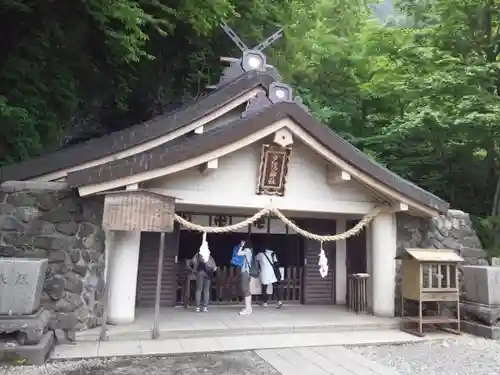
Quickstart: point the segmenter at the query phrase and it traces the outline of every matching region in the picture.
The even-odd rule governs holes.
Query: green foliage
[[[219,57],[240,53],[218,27],[221,20],[228,20],[248,45],[254,45],[281,25],[285,25],[285,38],[265,53],[319,119],[381,163],[450,202],[452,206],[476,214],[483,242],[489,244],[497,226],[494,217],[500,216],[500,102],[498,96],[500,88],[500,8],[495,2],[478,0],[399,0],[399,14],[386,17],[384,24],[374,19],[365,0],[281,0],[242,2],[223,0],[144,1],[140,0],[81,0],[70,3],[41,0],[0,0],[0,42],[2,46],[0,88],[0,162],[10,162],[35,156],[64,143],[66,138],[87,132],[110,132],[147,119],[171,106],[198,95],[206,85],[215,83],[221,69]]]
[[[481,239],[484,247],[489,257],[500,257],[500,216],[489,216],[491,217],[477,218],[475,221],[475,225],[476,231],[478,235]]]

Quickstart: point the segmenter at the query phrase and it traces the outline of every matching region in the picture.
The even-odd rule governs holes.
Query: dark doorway
[[[323,249],[328,259],[329,268],[327,276],[323,278],[319,273],[318,264],[320,248],[320,243],[315,240],[305,238],[303,239],[306,264],[304,267],[303,280],[303,298],[302,300],[304,304],[334,304],[336,299],[335,292],[336,246],[335,242],[327,242],[323,244]],[[320,234],[328,234],[335,233],[336,229],[336,224],[335,220],[321,219],[305,219],[300,221],[299,226],[313,233]]]
[[[367,258],[366,229],[363,229],[359,234],[351,237],[346,240],[346,272],[348,278],[350,274],[360,273],[368,273],[367,264]],[[357,221],[348,221],[346,224],[347,229],[354,227],[357,223]],[[350,281],[346,280],[347,285],[346,296],[346,301],[349,301],[349,282]]]
[[[237,303],[241,301],[239,286],[239,269],[231,265],[233,247],[251,236],[255,252],[261,251],[267,248],[275,252],[284,271],[285,276],[282,282],[284,300],[288,302],[299,302],[301,298],[301,285],[304,256],[302,242],[297,234],[288,233],[287,229],[285,233],[270,233],[270,226],[266,225],[267,230],[261,228],[260,233],[252,233],[252,228],[249,227],[247,232],[207,234],[207,239],[211,254],[219,268],[217,275],[212,283],[211,304],[228,304]],[[199,249],[202,239],[202,233],[181,229],[178,254],[178,263],[179,271],[177,276],[178,280],[177,305],[185,304],[186,298],[193,301],[195,288],[193,278],[186,269],[185,264]],[[229,216],[226,222],[231,223],[233,219]],[[213,222],[212,217],[208,221]]]

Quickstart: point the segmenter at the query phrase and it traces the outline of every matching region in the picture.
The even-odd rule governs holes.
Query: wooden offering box
[[[401,288],[401,314],[402,318],[401,329],[409,333],[419,336],[423,336],[423,324],[444,325],[452,324],[457,326],[455,330],[448,327],[439,327],[442,329],[456,334],[460,334],[460,320],[459,299],[460,295],[459,278],[459,264],[465,260],[452,250],[434,249],[407,249],[395,259],[401,260],[402,283]],[[406,304],[411,301],[418,303],[418,316],[405,316],[405,310]],[[446,303],[452,303],[456,305],[456,316],[443,316],[442,305]],[[436,304],[436,314],[431,316],[423,316],[423,306],[424,302]]]

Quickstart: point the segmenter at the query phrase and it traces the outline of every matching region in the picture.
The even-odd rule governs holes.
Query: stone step
[[[445,339],[442,337],[436,337],[428,336],[421,338],[396,330],[358,330],[345,335],[345,332],[326,332],[282,334],[259,334],[248,336],[224,336],[201,338],[188,338],[180,339],[160,337],[156,340],[131,340],[98,342],[94,341],[78,342],[74,345],[60,345],[56,347],[52,357],[52,361],[91,358],[101,358],[121,356],[155,356],[234,351],[259,350],[296,347],[312,347],[325,346],[401,344]]]
[[[400,326],[399,322],[396,318],[394,321],[386,322],[370,322],[353,324],[351,323],[327,324],[323,325],[319,324],[304,324],[290,325],[272,326],[272,322],[267,326],[240,326],[219,328],[220,324],[207,322],[199,322],[199,326],[196,322],[190,327],[169,328],[167,330],[160,325],[160,337],[164,339],[204,338],[230,336],[230,337],[269,334],[275,335],[280,334],[315,333],[335,333],[365,331],[378,331],[399,330]],[[108,330],[108,341],[143,340],[151,339],[151,327],[146,328],[144,326],[140,328],[112,327]],[[99,340],[99,330],[93,329],[88,331],[77,333],[77,341],[95,341]]]

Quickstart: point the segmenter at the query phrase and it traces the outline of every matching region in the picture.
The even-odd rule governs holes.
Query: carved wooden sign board
[[[166,196],[145,190],[132,190],[130,191],[118,191],[105,194],[102,226],[106,230],[136,231],[159,232],[172,232],[174,228],[174,222],[173,217],[175,205],[174,198]]]
[[[288,170],[288,165],[291,152],[291,147],[282,147],[274,145],[264,144],[262,148],[261,159],[257,190],[257,194],[262,195],[266,195],[283,196],[285,191],[285,187]]]

